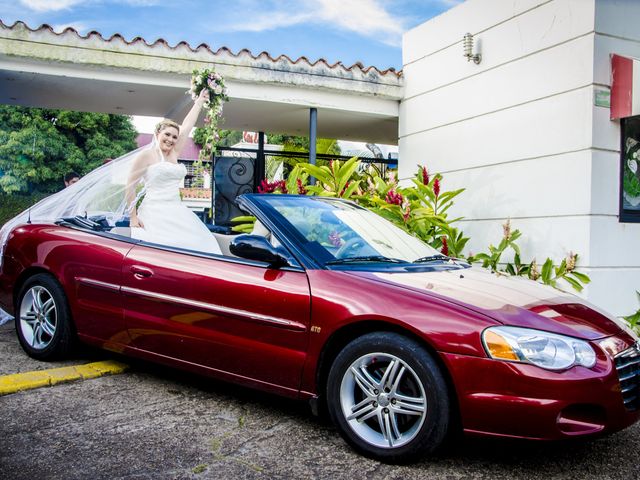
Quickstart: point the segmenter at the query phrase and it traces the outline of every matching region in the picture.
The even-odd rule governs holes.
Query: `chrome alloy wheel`
[[[55,334],[57,325],[57,310],[55,302],[51,293],[45,288],[39,285],[35,285],[24,294],[21,302],[19,311],[20,319],[20,328],[25,341],[33,348],[37,350],[42,350],[49,346]]]
[[[368,353],[353,362],[343,376],[340,388],[340,399],[342,412],[350,427],[363,441],[380,448],[396,448],[406,444],[416,437],[427,416],[427,402],[424,387],[414,370],[405,362],[392,354],[384,353]]]

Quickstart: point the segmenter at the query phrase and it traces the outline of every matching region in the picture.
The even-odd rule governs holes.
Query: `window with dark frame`
[[[640,223],[640,116],[624,118],[621,121],[621,164],[620,187],[620,222],[635,222]]]

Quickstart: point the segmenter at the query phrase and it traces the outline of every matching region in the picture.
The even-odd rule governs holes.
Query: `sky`
[[[255,54],[266,51],[275,57],[283,53],[294,59],[304,55],[312,62],[322,57],[330,63],[341,61],[348,66],[357,62],[383,70],[390,67],[402,69],[401,34],[458,4],[459,0],[227,0],[0,0],[0,19],[8,26],[19,20],[34,28],[46,22],[59,32],[70,25],[82,34],[95,30],[107,38],[118,32],[128,40],[140,36],[150,43],[161,37],[173,45],[184,40],[194,47],[204,42],[214,50],[225,45],[235,53],[246,47]]]

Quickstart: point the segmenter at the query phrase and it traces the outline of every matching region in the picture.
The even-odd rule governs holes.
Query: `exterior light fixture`
[[[472,33],[466,33],[463,38],[464,57],[469,61],[473,60],[475,64],[479,64],[481,61],[481,54],[479,53],[473,54],[473,47],[474,39]]]

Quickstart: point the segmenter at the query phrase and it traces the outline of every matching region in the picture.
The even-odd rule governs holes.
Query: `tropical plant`
[[[318,182],[314,185],[306,186],[306,194],[334,197],[349,198],[356,192],[359,187],[361,179],[357,178],[356,170],[358,169],[360,162],[356,156],[344,162],[333,160],[327,165],[320,166],[307,163],[299,163],[297,166],[300,172],[316,178]]]
[[[626,316],[623,317],[637,333],[640,329],[640,307],[636,312],[630,315]],[[636,291],[636,294],[638,298],[638,299],[640,303],[640,291]]]
[[[360,170],[360,163],[355,157],[346,162],[334,161],[322,166],[298,163],[287,179],[270,182],[264,179],[258,190],[262,193],[292,193],[350,198],[373,211],[447,255],[462,258],[466,257],[463,252],[469,239],[462,231],[452,225],[462,217],[450,219],[447,214],[455,199],[464,189],[448,191],[443,190],[443,178],[441,174],[430,175],[425,167],[419,167],[409,186],[401,187],[395,178],[384,178],[375,170]],[[467,260],[504,275],[524,276],[557,288],[563,287],[565,282],[577,291],[581,291],[591,281],[587,275],[576,270],[578,255],[571,252],[556,266],[551,258],[547,258],[540,267],[534,258],[531,262],[522,262],[520,249],[516,241],[521,238],[520,230],[511,230],[511,223],[509,219],[503,226],[503,237],[497,247],[489,244],[489,251],[467,256]],[[251,232],[254,217],[238,217],[234,231]],[[505,262],[502,255],[508,250],[513,251],[513,262]],[[308,185],[308,180],[311,175],[317,179],[316,185]]]
[[[488,268],[494,272],[517,276],[525,276],[532,280],[541,282],[559,289],[563,281],[567,283],[574,289],[579,292],[583,290],[585,284],[591,283],[589,276],[576,270],[578,255],[570,251],[557,267],[551,258],[547,258],[540,268],[535,258],[529,263],[521,262],[521,251],[516,242],[521,236],[521,232],[517,229],[512,231],[509,219],[503,225],[503,237],[497,247],[492,244],[488,246],[489,251],[467,256],[467,260],[472,263],[482,263],[483,268]],[[509,248],[513,253],[513,262],[501,262],[502,256]]]
[[[369,188],[355,199],[362,205],[367,207],[409,232],[417,236],[430,245],[448,255],[456,257],[462,257],[464,248],[469,239],[451,224],[461,219],[448,219],[447,211],[453,204],[453,199],[465,190],[442,191],[442,178],[440,174],[430,176],[425,167],[420,167],[415,176],[411,179],[412,185],[405,187],[400,187],[396,181],[388,181],[379,176],[376,171],[370,172],[367,181]]]

